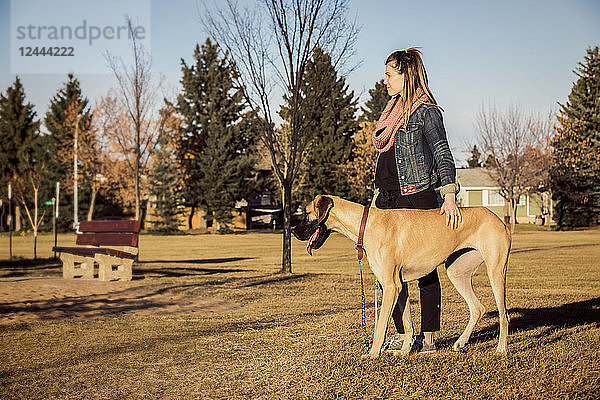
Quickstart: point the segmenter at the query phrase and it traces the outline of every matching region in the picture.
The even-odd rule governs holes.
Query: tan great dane
[[[507,351],[508,319],[506,310],[505,285],[508,259],[511,243],[510,233],[500,219],[485,207],[460,208],[463,220],[456,230],[446,225],[446,217],[439,210],[385,209],[371,208],[364,230],[363,246],[371,269],[383,288],[383,299],[372,347],[367,357],[378,358],[385,336],[385,332],[403,284],[425,276],[449,259],[453,260],[447,269],[448,278],[468,304],[470,317],[465,330],[454,344],[452,349],[457,350],[465,346],[476,324],[484,314],[485,309],[474,293],[472,285],[472,276],[480,264],[485,260],[488,275],[498,309],[500,333],[496,352],[504,355]],[[319,195],[306,206],[307,219],[292,229],[292,233],[300,240],[308,241],[307,250],[316,249],[322,246],[331,231],[337,231],[357,243],[364,206],[335,196]],[[405,306],[402,319],[405,330],[405,336],[401,353],[409,354],[413,336],[413,329],[409,306]]]

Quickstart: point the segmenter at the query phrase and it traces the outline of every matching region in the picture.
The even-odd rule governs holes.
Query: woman
[[[375,207],[383,209],[408,208],[417,209],[438,208],[438,197],[434,189],[438,187],[443,201],[439,214],[447,214],[447,224],[455,229],[461,221],[460,211],[456,204],[456,193],[458,189],[455,179],[456,172],[453,159],[447,140],[440,109],[428,86],[428,81],[419,50],[415,48],[393,52],[386,60],[385,84],[391,98],[381,116],[373,134],[373,143],[378,153],[374,184],[376,189],[374,199]],[[417,352],[432,352],[437,351],[434,340],[434,333],[440,329],[440,314],[441,292],[437,269],[419,280],[421,307],[421,333],[415,342]],[[408,285],[404,284],[392,315],[398,334],[385,346],[388,351],[398,350],[402,347],[401,336],[403,329],[401,317],[408,294]]]

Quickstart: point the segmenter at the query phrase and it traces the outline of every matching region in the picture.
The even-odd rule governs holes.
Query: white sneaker
[[[397,334],[385,344],[383,348],[383,351],[391,351],[389,352],[397,351],[401,350],[403,345],[404,339],[404,334]]]

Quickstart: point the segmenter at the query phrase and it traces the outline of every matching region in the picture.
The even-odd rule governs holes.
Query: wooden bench
[[[132,265],[139,252],[138,245],[138,239],[141,221],[131,220],[95,220],[91,221],[81,221],[75,245],[83,247],[53,247],[53,251],[60,252],[60,258],[63,264],[63,279],[70,279],[78,278],[85,279],[94,279],[96,275],[95,270],[97,264],[97,276],[100,281],[122,280],[129,281],[132,277]]]

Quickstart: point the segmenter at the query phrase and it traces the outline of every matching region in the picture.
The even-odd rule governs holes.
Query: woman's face
[[[385,79],[384,82],[387,88],[388,94],[393,97],[401,92],[404,86],[404,74],[400,74],[395,68],[393,68],[391,63],[386,65]]]

